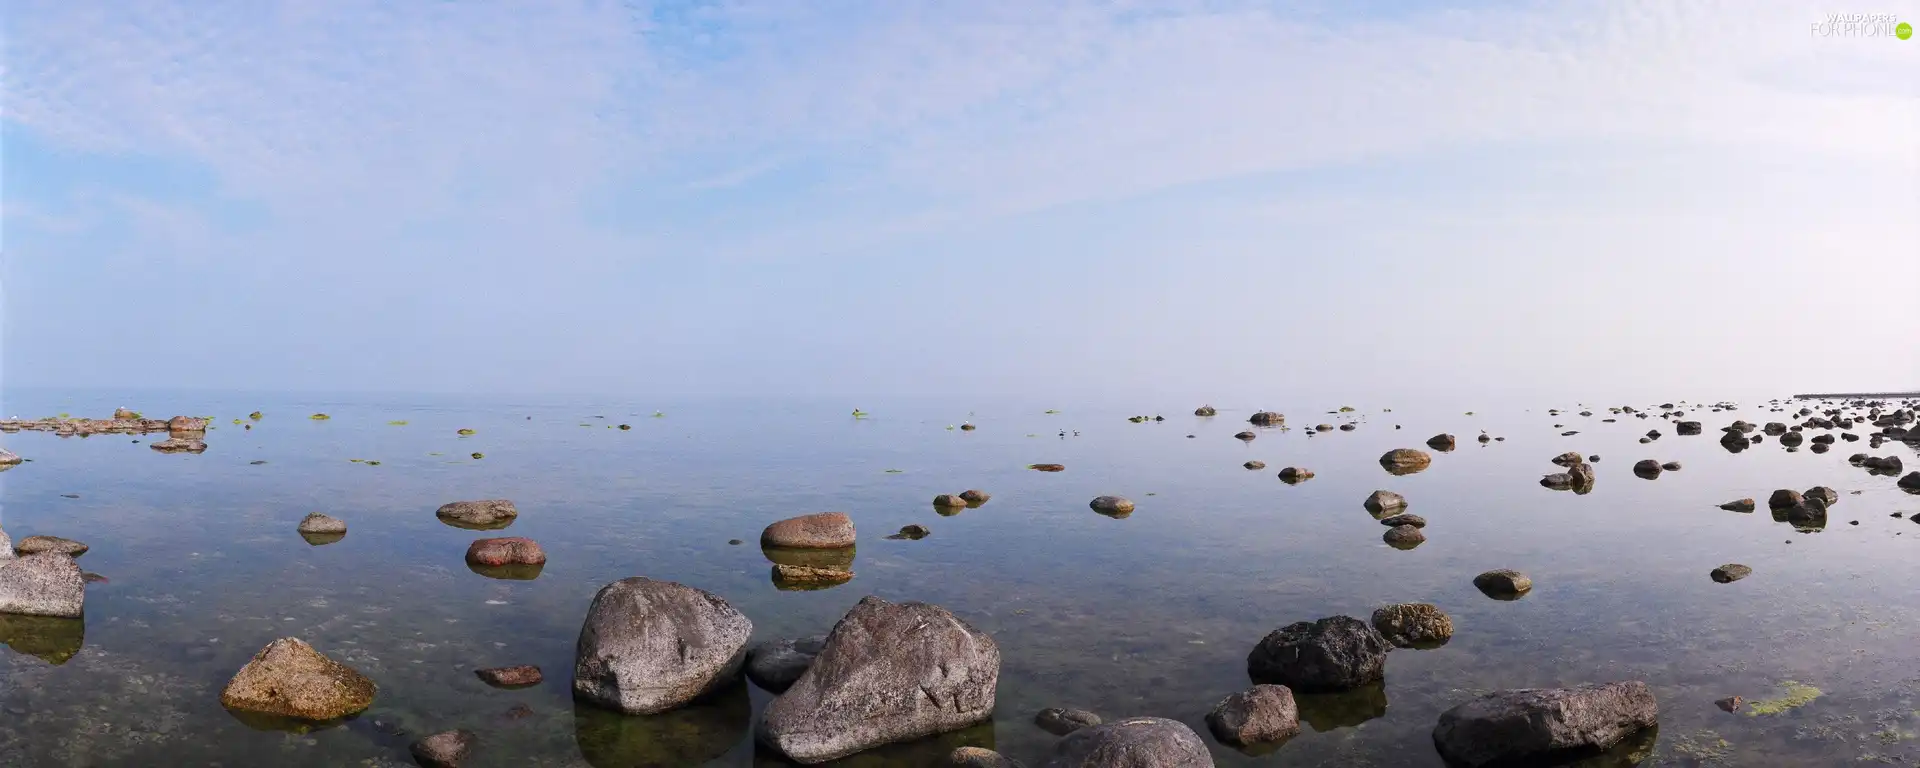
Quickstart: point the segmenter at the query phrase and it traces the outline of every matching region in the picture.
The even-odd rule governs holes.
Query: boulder
[[[1802,493],[1804,499],[1818,499],[1829,507],[1836,505],[1840,499],[1839,494],[1833,488],[1822,486],[1815,486]]]
[[[1409,513],[1395,515],[1381,519],[1380,523],[1389,527],[1408,526],[1423,528],[1427,525],[1423,517]]]
[[[775,522],[764,529],[761,538],[761,546],[768,547],[833,549],[850,547],[855,544],[855,527],[849,516],[841,512],[828,512],[795,517]]]
[[[1136,717],[1116,721],[1076,731],[1059,740],[1040,768],[1212,768],[1214,762],[1206,745],[1196,733],[1178,721],[1154,717]]]
[[[1405,498],[1399,494],[1390,491],[1376,490],[1363,502],[1363,507],[1376,516],[1394,510],[1404,509],[1407,505]]]
[[[1280,413],[1268,411],[1262,411],[1254,414],[1249,418],[1249,423],[1259,426],[1278,426],[1284,424],[1284,416]]]
[[[1683,421],[1676,424],[1676,434],[1683,436],[1690,436],[1703,434],[1703,423],[1696,421]]]
[[[1729,511],[1742,512],[1753,512],[1756,508],[1756,504],[1754,500],[1750,498],[1744,498],[1719,505],[1719,508]]]
[[[1773,510],[1785,510],[1801,504],[1802,496],[1799,492],[1788,489],[1780,489],[1773,492],[1769,499],[1769,507]]]
[[[1285,467],[1279,473],[1279,479],[1289,484],[1296,484],[1313,478],[1314,474],[1311,470],[1295,467]]]
[[[1381,680],[1390,643],[1366,623],[1349,616],[1334,616],[1310,622],[1298,622],[1275,630],[1262,639],[1248,656],[1248,675],[1256,682],[1281,684],[1301,693],[1331,693],[1355,689]]]
[[[1635,475],[1648,479],[1657,478],[1663,470],[1661,463],[1653,459],[1647,459],[1637,462],[1632,468]]]
[[[923,525],[917,524],[909,524],[904,526],[895,534],[891,535],[885,538],[896,540],[919,540],[931,534],[930,529]]]
[[[1229,745],[1244,746],[1284,740],[1298,733],[1300,726],[1298,708],[1291,691],[1286,686],[1262,684],[1224,698],[1205,716],[1209,729],[1218,740]]]
[[[1372,614],[1371,624],[1378,633],[1394,646],[1403,648],[1428,647],[1443,644],[1450,639],[1453,633],[1453,624],[1450,617],[1433,604],[1421,603],[1391,605],[1378,609]]]
[[[1234,437],[1243,441],[1249,441],[1254,440],[1257,436],[1254,432],[1248,431],[1243,431],[1234,435]]]
[[[633,577],[610,583],[599,590],[589,608],[576,645],[573,689],[576,697],[605,708],[629,714],[656,714],[683,706],[735,681],[745,660],[745,645],[752,632],[752,623],[724,599],[701,590],[672,582]]]
[[[77,618],[82,616],[85,596],[85,581],[81,570],[71,556],[57,552],[30,554],[14,557],[10,556],[0,562],[0,614]]]
[[[745,670],[749,680],[763,689],[776,694],[786,691],[811,665],[824,646],[826,635],[816,635],[802,638],[769,640],[756,645],[748,653]]]
[[[975,489],[969,489],[959,494],[959,497],[968,504],[974,506],[986,503],[992,497],[986,492]]]
[[[1446,452],[1454,450],[1456,446],[1456,438],[1452,435],[1443,433],[1432,437],[1425,443],[1431,448],[1438,451]]]
[[[1507,765],[1547,765],[1581,755],[1602,752],[1634,734],[1657,723],[1658,708],[1650,688],[1643,682],[1623,682],[1561,689],[1530,689],[1499,691],[1487,694],[1442,713],[1432,735],[1437,749],[1450,766],[1468,768]]]
[[[11,467],[23,463],[24,459],[18,455],[4,449],[0,449],[0,467]]]
[[[458,768],[469,756],[476,736],[472,731],[461,729],[438,733],[418,740],[410,746],[410,753],[417,763],[425,768]]]
[[[316,511],[305,516],[297,526],[297,532],[305,534],[343,534],[347,532],[347,524],[341,520]]]
[[[1497,569],[1480,574],[1473,579],[1474,586],[1483,593],[1496,598],[1517,597],[1530,591],[1532,583],[1529,577],[1518,571],[1510,569]]]
[[[1104,721],[1097,714],[1084,710],[1056,708],[1046,708],[1036,714],[1034,721],[1037,726],[1056,736],[1062,736],[1080,729],[1099,725]]]
[[[1397,549],[1412,549],[1427,540],[1420,526],[1403,525],[1390,528],[1382,534],[1383,542]]]
[[[1100,496],[1092,500],[1089,505],[1091,509],[1102,514],[1112,516],[1125,516],[1134,511],[1135,507],[1133,502],[1123,497],[1113,496]]]
[[[1209,405],[1203,405],[1202,407],[1198,408],[1194,411],[1194,415],[1204,417],[1208,417],[1217,415],[1217,409]]]
[[[1431,458],[1429,454],[1413,449],[1402,448],[1389,451],[1381,456],[1379,463],[1390,473],[1398,475],[1409,474],[1423,470],[1431,464]]]
[[[329,721],[359,713],[371,705],[376,692],[375,684],[362,674],[327,657],[297,638],[281,638],[267,645],[236,673],[221,694],[221,705],[234,710],[311,721]]]
[[[547,560],[543,550],[537,542],[524,537],[482,538],[472,542],[464,557],[469,565],[492,567],[519,565],[544,565]]]
[[[1901,478],[1897,483],[1897,487],[1908,490],[1920,490],[1920,471],[1911,472]]]
[[[1540,481],[1541,486],[1554,490],[1567,490],[1573,488],[1574,482],[1570,473],[1553,473],[1544,475]]]
[[[1249,460],[1243,464],[1243,467],[1248,470],[1257,470],[1264,469],[1266,466],[1265,462],[1257,460]]]
[[[451,502],[440,507],[436,512],[436,516],[443,521],[466,526],[491,527],[497,526],[502,527],[517,518],[517,510],[512,501],[503,499],[463,501]]]
[[[957,494],[939,494],[933,498],[932,502],[933,506],[939,507],[956,508],[968,506],[968,502]]]
[[[994,640],[939,606],[915,602],[893,603],[871,595],[863,599],[836,624],[813,663],[787,691],[765,707],[755,732],[758,741],[781,755],[804,764],[818,764],[876,747],[961,729],[991,719],[1002,657]]]

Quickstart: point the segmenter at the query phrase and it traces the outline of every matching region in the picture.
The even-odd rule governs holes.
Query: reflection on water
[[[85,631],[84,618],[64,618],[18,615],[0,613],[0,643],[19,653],[37,657],[54,665],[64,664],[79,652],[83,644]]]
[[[861,403],[872,415],[848,421],[843,403],[662,403],[240,399],[183,402],[165,394],[34,401],[8,391],[21,413],[110,413],[121,399],[145,412],[216,413],[207,453],[161,456],[128,441],[8,434],[5,447],[34,460],[0,477],[8,533],[60,535],[94,544],[85,565],[114,579],[89,584],[85,621],[0,616],[0,766],[200,765],[351,766],[408,764],[407,743],[455,727],[480,734],[473,765],[782,765],[753,744],[750,726],[771,695],[745,684],[693,709],[642,719],[574,706],[567,674],[512,691],[487,687],[474,668],[525,664],[570,671],[582,616],[598,587],[627,575],[671,579],[717,593],[755,622],[754,642],[824,633],[864,595],[939,603],[995,637],[1004,659],[994,723],[850,758],[839,765],[928,766],[960,744],[990,747],[1035,766],[1057,739],[1032,723],[1040,708],[1074,705],[1113,719],[1144,714],[1179,719],[1203,735],[1220,766],[1439,766],[1429,735],[1439,713],[1485,690],[1644,678],[1659,696],[1663,730],[1586,766],[1920,764],[1920,645],[1920,556],[1920,498],[1838,456],[1720,440],[1712,417],[1703,437],[1667,435],[1654,451],[1636,442],[1654,423],[1606,423],[1517,406],[1502,414],[1395,407],[1393,422],[1313,435],[1266,430],[1253,444],[1232,439],[1245,418],[1175,418],[1167,430],[1125,422],[1140,406],[1108,412],[1058,403]],[[1212,742],[1203,717],[1223,696],[1246,689],[1245,654],[1275,626],[1407,602],[1432,602],[1452,616],[1457,632],[1443,647],[1389,653],[1385,683],[1345,694],[1297,697],[1305,727],[1289,742],[1251,754]],[[219,689],[260,646],[285,635],[300,637],[379,684],[375,709],[331,728],[254,722],[219,708]],[[783,589],[770,564],[853,571],[856,551],[736,547],[796,509],[845,509],[862,531],[859,577],[833,589]],[[475,535],[436,518],[442,503],[511,497],[522,512],[510,525],[552,555],[546,566],[468,567],[463,556]],[[1794,536],[1768,516],[1724,514],[1717,504],[1821,484],[1842,494],[1819,536]],[[1429,525],[1417,550],[1382,547],[1382,525],[1352,508],[1376,489],[1398,491]],[[1426,471],[1393,475],[1377,459],[1440,432],[1475,435],[1484,430],[1508,439],[1434,455]],[[1546,493],[1537,483],[1550,458],[1569,451],[1610,456],[1590,493]],[[1766,699],[1790,679],[1828,693],[1783,715],[1726,714],[1712,703],[1732,695]],[[353,521],[353,536],[319,545],[286,534],[313,508]],[[1477,573],[1514,568],[1534,579],[1524,600],[1490,600],[1472,584]],[[1085,511],[1102,494],[1153,501],[1120,524]],[[991,492],[986,508],[928,509],[927,498],[960,487]],[[1250,460],[1315,468],[1314,482],[1291,485],[1241,467]],[[1642,483],[1630,466],[1644,457],[1683,462],[1687,470]],[[1727,586],[1701,575],[1728,561],[1752,566],[1753,575]],[[919,541],[885,540],[908,524],[937,533]],[[1722,420],[1784,420],[1755,406]],[[1895,441],[1878,450],[1920,464],[1912,447]],[[1070,472],[1028,471],[1034,458],[1064,462]],[[632,430],[579,428],[579,423],[631,423]],[[250,432],[229,424],[257,410]],[[945,432],[964,418],[979,430]]]
[[[345,539],[346,533],[323,533],[299,532],[299,536],[311,546],[319,546],[336,543]]]
[[[349,717],[323,721],[309,720],[253,711],[227,708],[222,708],[236,721],[253,730],[267,732],[281,732],[295,734],[305,734],[337,728],[357,718]]]
[[[545,564],[511,564],[496,566],[489,566],[467,561],[466,566],[471,572],[491,579],[517,581],[530,581],[539,577],[545,568]]]
[[[750,733],[752,710],[745,682],[725,688],[707,700],[666,713],[647,716],[628,716],[595,707],[583,702],[576,702],[573,711],[574,734],[580,753],[587,763],[598,768],[673,768],[702,765],[723,756]]]

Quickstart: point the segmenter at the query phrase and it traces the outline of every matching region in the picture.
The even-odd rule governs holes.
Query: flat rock
[[[417,763],[425,768],[458,768],[469,756],[476,736],[471,730],[459,729],[434,734],[421,739],[412,744],[409,751]]]
[[[1751,498],[1745,498],[1733,501],[1719,505],[1719,508],[1727,511],[1744,512],[1753,512],[1756,508],[1756,502]]]
[[[1431,464],[1431,456],[1425,452],[1414,449],[1401,448],[1389,451],[1380,457],[1379,462],[1388,472],[1396,475],[1413,473],[1423,470]]]
[[[56,552],[26,555],[0,560],[0,613],[34,616],[77,618],[83,615],[86,583],[82,571],[70,556]]]
[[[436,516],[442,520],[469,526],[502,526],[517,518],[517,509],[512,501],[504,499],[492,499],[488,500],[458,501],[443,505],[436,512]]]
[[[17,555],[26,555],[48,553],[60,553],[74,558],[89,552],[89,546],[79,541],[53,536],[36,535],[27,537],[18,543],[14,550]]]
[[[945,765],[955,768],[1024,768],[1022,763],[992,750],[978,747],[965,746],[957,748],[948,755]]]
[[[372,681],[358,672],[327,657],[297,638],[283,638],[274,641],[257,653],[231,680],[222,692],[221,703],[230,709],[312,721],[329,721],[364,711],[373,701],[377,689]]]
[[[544,681],[541,669],[534,665],[517,665],[505,667],[478,669],[475,674],[487,684],[496,687],[511,688],[535,685]]]
[[[1710,574],[1711,579],[1718,583],[1730,583],[1744,578],[1751,575],[1752,571],[1750,567],[1740,564],[1726,564],[1714,569]]]
[[[1249,460],[1243,464],[1243,467],[1248,470],[1258,470],[1263,469],[1267,466],[1264,461],[1254,460]]]
[[[1425,519],[1421,516],[1409,513],[1404,513],[1383,518],[1378,522],[1389,527],[1396,527],[1405,525],[1423,529],[1426,525]]]
[[[1420,527],[1409,525],[1392,527],[1383,533],[1383,542],[1390,546],[1400,549],[1410,549],[1424,542],[1426,538]]]
[[[1300,728],[1298,708],[1290,689],[1284,686],[1264,684],[1229,696],[1218,702],[1206,717],[1209,729],[1218,740],[1229,745],[1244,746],[1284,740],[1297,734]]]
[[[836,624],[813,663],[787,691],[765,707],[755,732],[758,742],[804,765],[825,762],[879,746],[961,729],[992,719],[1002,655],[993,639],[939,606],[915,602],[893,603],[871,595],[861,600]]]
[[[990,500],[991,496],[987,492],[976,489],[969,489],[959,494],[959,497],[970,505],[976,506],[985,503]]]
[[[1623,682],[1561,689],[1527,689],[1492,692],[1444,712],[1432,734],[1437,749],[1449,765],[1473,768],[1484,766],[1557,764],[1557,760],[1603,751],[1639,731],[1656,725],[1658,708],[1650,688],[1643,682]]]
[[[1075,731],[1057,742],[1046,760],[1041,764],[1042,768],[1212,768],[1214,762],[1205,744],[1197,734],[1181,722],[1157,717],[1134,717]]]
[[[1309,622],[1298,622],[1272,631],[1248,655],[1248,674],[1256,682],[1281,684],[1301,693],[1331,693],[1355,689],[1382,680],[1387,652],[1392,649],[1388,641],[1366,623],[1348,616],[1333,616]]]
[[[470,565],[493,567],[515,565],[544,565],[547,560],[543,550],[537,542],[524,537],[481,538],[471,543],[465,555],[466,562]]]
[[[169,437],[169,438],[151,443],[149,446],[151,450],[164,453],[202,453],[207,450],[207,445],[203,439],[183,437]]]
[[[748,654],[745,669],[747,678],[763,689],[776,694],[783,693],[808,669],[825,645],[826,634],[794,639],[780,639],[765,641],[753,647]]]
[[[305,516],[297,526],[298,533],[315,534],[343,534],[347,532],[347,524],[341,520],[316,511]]]
[[[628,714],[655,714],[675,709],[737,680],[745,658],[745,646],[752,633],[752,623],[725,600],[708,592],[672,582],[633,577],[610,583],[599,590],[589,608],[577,642],[573,685],[575,696],[598,706]]]
[[[1450,616],[1433,604],[1423,603],[1406,603],[1387,606],[1374,611],[1371,617],[1371,624],[1378,633],[1394,646],[1404,648],[1427,647],[1443,644],[1451,638],[1454,629]]]
[[[825,512],[786,519],[771,524],[764,529],[761,538],[761,546],[766,547],[833,549],[854,546],[856,537],[854,525],[849,516],[841,512]]]
[[[1034,721],[1037,726],[1056,736],[1062,736],[1080,729],[1099,725],[1104,721],[1096,714],[1085,710],[1057,708],[1046,708],[1036,714]]]

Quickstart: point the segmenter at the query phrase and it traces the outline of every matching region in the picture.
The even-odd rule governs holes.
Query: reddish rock
[[[797,517],[779,521],[767,526],[763,531],[761,543],[763,547],[813,548],[831,549],[849,547],[855,545],[855,531],[853,523],[844,512],[828,512]]]
[[[490,685],[501,687],[515,687],[533,685],[542,682],[543,676],[539,667],[532,665],[520,665],[507,667],[482,669],[476,670],[476,675]]]
[[[468,564],[486,566],[525,565],[540,565],[546,563],[546,556],[540,546],[532,540],[524,537],[501,537],[476,540],[469,548],[466,557]]]

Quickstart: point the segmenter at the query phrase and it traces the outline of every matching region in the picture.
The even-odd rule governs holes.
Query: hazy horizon
[[[33,1],[12,4],[5,30],[0,188],[0,388],[205,391],[1040,398],[1079,402],[1257,406],[1263,402],[1625,404],[1656,398],[1752,402],[1806,392],[1920,390],[1920,303],[1920,40],[1812,34],[1829,13],[1888,13],[1920,20],[1920,2],[1472,3],[1421,11],[1390,3],[1279,3],[1230,0],[1116,3],[771,3],[548,4],[210,3],[113,7]]]

